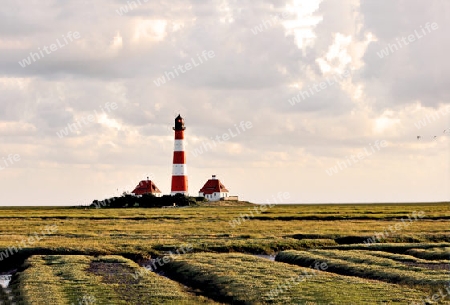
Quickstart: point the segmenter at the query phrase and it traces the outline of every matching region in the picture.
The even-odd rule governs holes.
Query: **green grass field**
[[[27,304],[42,304],[44,300],[51,304],[103,303],[107,300],[108,304],[133,304],[137,300],[143,304],[214,304],[213,302],[200,296],[196,296],[185,289],[180,284],[151,272],[137,272],[141,267],[132,261],[119,256],[102,256],[95,258],[91,256],[75,255],[35,255],[26,261],[26,268],[19,276],[16,287],[22,297],[21,301]]]
[[[0,289],[0,304],[244,304],[415,304],[425,304],[427,297],[431,303],[450,304],[450,265],[450,203],[418,203],[414,204],[316,205],[284,205],[263,209],[251,205],[203,206],[183,208],[155,209],[137,209],[31,208],[0,208],[0,272],[15,274],[8,289]],[[315,270],[309,266],[317,262],[327,264],[327,270]],[[149,271],[141,266],[151,263],[158,267],[158,273]],[[277,255],[275,262],[256,256],[257,254]],[[177,255],[176,251],[187,245],[191,247],[185,254]],[[299,276],[305,272],[313,275],[300,280]],[[441,290],[440,298],[431,298]],[[160,259],[158,265],[150,259]]]

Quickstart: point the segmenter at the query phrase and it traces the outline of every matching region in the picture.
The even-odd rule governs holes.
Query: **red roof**
[[[209,179],[205,184],[201,190],[199,192],[206,194],[211,194],[217,192],[229,192],[223,184],[217,179]]]
[[[132,192],[133,193],[136,195],[148,194],[161,193],[161,192],[151,180],[142,180],[136,187]]]

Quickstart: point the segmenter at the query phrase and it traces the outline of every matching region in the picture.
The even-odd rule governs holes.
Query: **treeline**
[[[187,206],[196,205],[198,200],[202,202],[203,198],[192,197],[188,197],[181,194],[177,194],[173,196],[169,195],[165,195],[161,197],[156,197],[150,194],[146,194],[141,196],[137,196],[128,194],[126,194],[119,197],[114,197],[103,200],[95,200],[91,203],[90,207],[95,208],[129,208],[136,207],[151,208],[169,206]]]

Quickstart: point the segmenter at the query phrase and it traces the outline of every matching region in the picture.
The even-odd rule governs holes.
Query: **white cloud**
[[[286,30],[286,35],[294,35],[298,48],[304,51],[306,47],[313,47],[316,36],[314,29],[317,24],[322,21],[323,16],[317,16],[313,13],[317,11],[322,0],[293,0],[292,3],[286,3],[286,11],[296,17],[295,19],[289,19],[283,22],[282,23]]]
[[[133,42],[137,44],[152,42],[156,42],[164,40],[167,35],[167,31],[166,29],[168,24],[167,20],[161,19],[152,20],[144,19],[138,19],[134,21],[133,38]]]
[[[263,201],[271,196],[270,190],[289,191],[294,201],[308,202],[440,200],[449,199],[449,163],[446,153],[450,138],[441,132],[448,127],[448,116],[433,120],[419,130],[414,124],[449,106],[450,91],[447,56],[450,52],[446,29],[449,24],[444,12],[450,9],[449,4],[412,1],[405,7],[387,2],[375,2],[354,0],[292,1],[263,1],[256,4],[249,1],[186,2],[178,1],[144,4],[121,16],[116,13],[120,3],[101,1],[93,3],[54,0],[50,3],[24,5],[19,2],[7,2],[0,9],[0,14],[7,16],[0,21],[0,72],[0,134],[2,138],[0,157],[12,153],[19,153],[23,160],[15,167],[1,173],[0,181],[5,187],[4,202],[65,204],[84,203],[136,183],[151,171],[159,188],[167,193],[170,187],[173,140],[173,120],[180,112],[186,121],[186,140],[191,148],[214,136],[222,134],[241,121],[252,121],[253,128],[197,158],[188,155],[189,178],[192,194],[196,192],[211,174],[218,174],[232,193],[253,201]],[[390,146],[374,157],[334,177],[327,177],[325,169],[376,140],[387,140]],[[440,30],[381,61],[376,54],[380,49],[429,21],[439,23]],[[69,31],[79,31],[82,38],[26,68],[20,68],[18,61],[43,46],[54,41]],[[204,50],[214,50],[215,57],[163,86],[154,87],[153,80],[200,53]],[[100,116],[98,121],[63,139],[57,137],[55,132],[80,118],[96,111],[107,102],[118,104],[118,110]],[[292,106],[286,101],[307,88],[347,69],[351,76]],[[288,16],[256,36],[250,30],[272,16],[284,13]],[[27,193],[20,192],[24,182],[31,191]],[[424,185],[412,189],[410,185]]]

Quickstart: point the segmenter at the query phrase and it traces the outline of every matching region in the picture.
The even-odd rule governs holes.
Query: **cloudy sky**
[[[450,2],[443,0],[366,0],[212,1],[32,0],[24,1],[4,0],[0,8],[0,205],[68,205],[83,204],[131,190],[141,180],[149,176],[165,194],[170,192],[174,118],[179,113],[185,118],[187,161],[190,194],[195,195],[209,177],[215,173],[232,193],[252,202],[272,202],[279,192],[288,192],[290,198],[284,201],[301,203],[435,201],[450,200],[450,48]],[[237,134],[241,121],[251,126]]]

